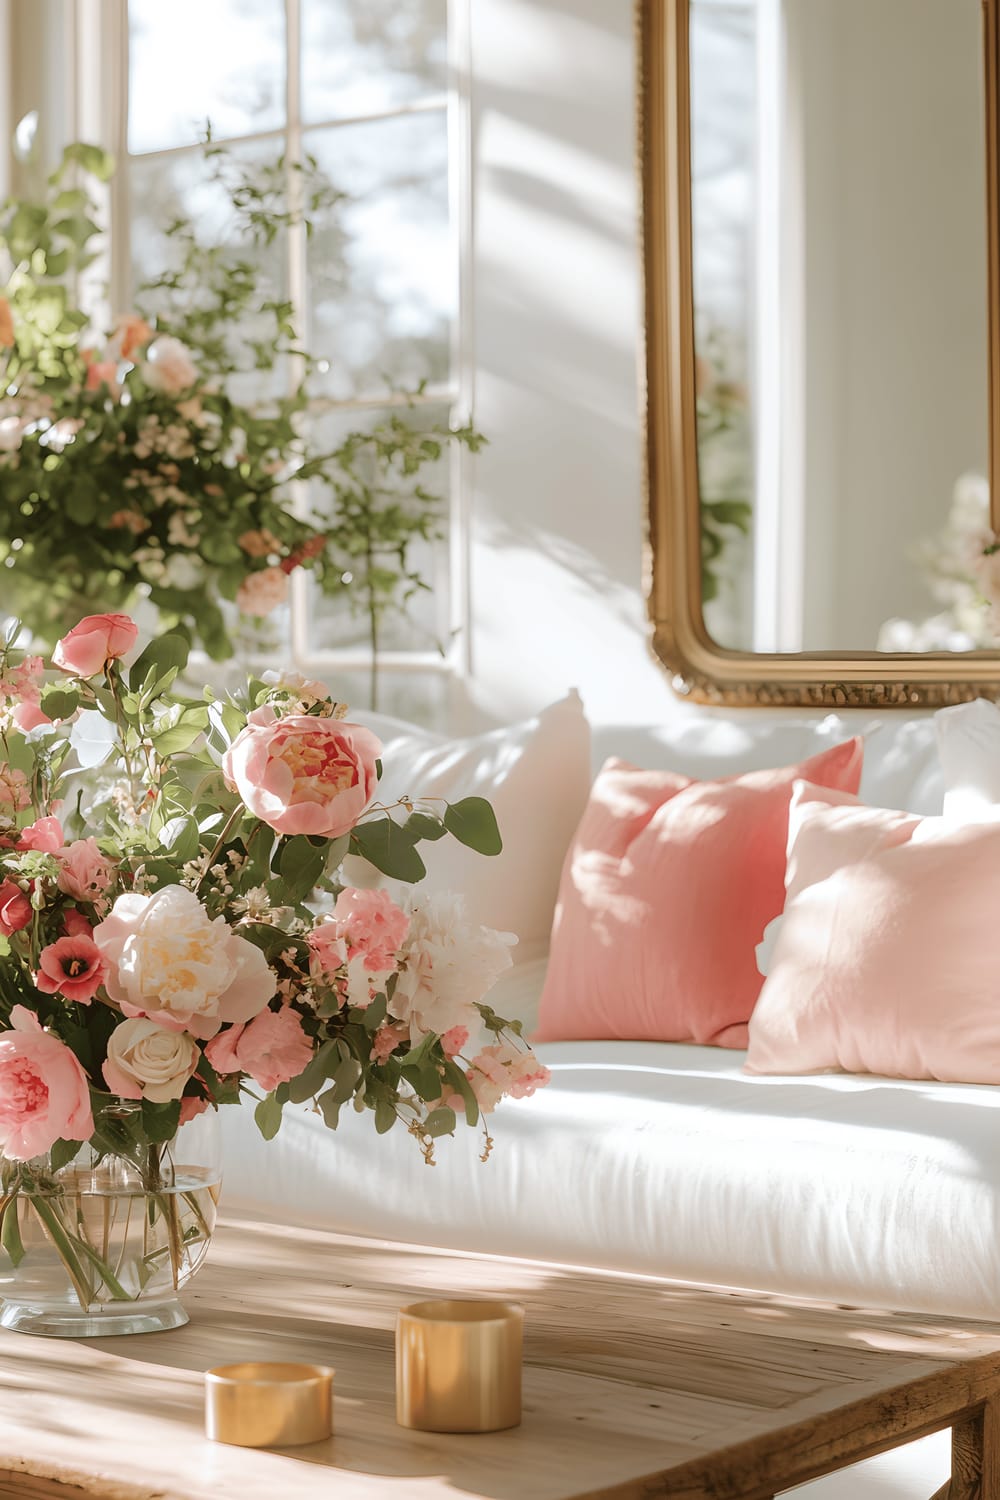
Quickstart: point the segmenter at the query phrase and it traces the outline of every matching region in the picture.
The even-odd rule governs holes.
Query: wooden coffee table
[[[229,1220],[221,1227],[208,1264],[187,1297],[192,1323],[177,1332],[79,1343],[0,1333],[0,1495],[6,1500],[446,1500],[756,1500],[948,1425],[955,1427],[953,1500],[1000,1500],[1000,1326],[867,1311],[769,1296],[711,1291],[649,1279],[341,1238],[321,1231]],[[419,1297],[476,1295],[517,1297],[527,1308],[523,1426],[493,1435],[447,1437],[403,1431],[394,1422],[393,1328],[396,1308]],[[336,1367],[335,1437],[322,1444],[286,1451],[248,1450],[209,1443],[203,1435],[202,1372],[211,1365],[249,1359],[307,1360]]]

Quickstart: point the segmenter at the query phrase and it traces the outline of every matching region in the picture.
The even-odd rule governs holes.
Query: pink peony
[[[293,1009],[286,1007],[279,1011],[265,1010],[247,1025],[234,1027],[220,1033],[206,1045],[205,1055],[219,1073],[246,1072],[263,1089],[270,1091],[298,1076],[312,1059],[313,1043],[303,1029],[299,1016]]]
[[[223,775],[236,789],[249,810],[277,832],[337,838],[353,829],[374,793],[377,782],[376,764],[382,745],[370,731],[358,725],[307,715],[291,715],[278,719],[272,708],[256,709],[223,758]]]
[[[76,901],[83,901],[105,907],[108,892],[114,880],[115,865],[101,853],[95,838],[91,836],[87,839],[77,840],[57,851],[61,866],[57,879],[59,889]]]
[[[56,817],[48,816],[37,820],[23,829],[18,838],[16,848],[21,851],[34,850],[47,853],[54,853],[61,849],[64,843],[64,833],[60,822]]]
[[[198,378],[198,370],[187,348],[177,339],[171,336],[161,335],[149,345],[141,371],[143,380],[152,390],[168,396],[176,396],[191,388]]]
[[[0,885],[0,934],[7,937],[29,925],[32,919],[33,909],[29,898],[11,879],[4,879]]]
[[[408,932],[410,921],[408,916],[392,899],[387,891],[346,888],[340,894],[334,907],[333,920],[347,940],[349,957],[363,956],[368,973],[392,971],[397,966],[397,954]]]
[[[271,567],[248,574],[241,584],[236,595],[236,604],[242,613],[260,617],[268,614],[287,600],[288,578],[281,567]]]
[[[95,1132],[87,1079],[77,1058],[63,1042],[43,1030],[34,1014],[19,1004],[10,1013],[11,1030],[0,1033],[0,1150],[10,1160],[28,1160],[49,1150],[58,1139],[85,1141]]]
[[[118,898],[109,916],[94,929],[94,940],[109,965],[105,985],[109,996],[127,1018],[145,1016],[166,1029],[185,1030],[201,1040],[213,1037],[223,1025],[248,1021],[265,1007],[275,993],[276,981],[260,949],[231,930],[223,917],[211,918],[192,891],[173,884],[146,896],[131,892]]]
[[[103,957],[93,938],[81,934],[65,936],[42,949],[39,958],[39,968],[35,975],[35,986],[45,994],[60,994],[69,1000],[89,1004],[97,990],[105,980],[107,967]]]
[[[58,642],[52,654],[53,665],[82,678],[88,678],[104,670],[109,662],[125,655],[135,643],[138,633],[137,627],[128,615],[117,613],[105,613],[84,618]]]

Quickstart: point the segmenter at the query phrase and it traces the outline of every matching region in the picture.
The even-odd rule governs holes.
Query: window
[[[173,209],[194,215],[209,229],[224,230],[223,200],[208,174],[200,140],[210,120],[213,138],[248,163],[283,163],[291,184],[297,164],[312,156],[347,199],[307,236],[303,227],[289,228],[260,271],[286,288],[307,347],[327,362],[311,413],[312,437],[332,446],[348,431],[372,424],[390,409],[410,406],[412,421],[465,420],[469,394],[460,364],[461,223],[459,183],[467,132],[466,105],[457,83],[468,71],[457,65],[461,27],[443,0],[173,0],[128,0],[127,107],[120,109],[118,154],[124,165],[113,207],[116,301],[124,306],[134,286],[159,269],[166,249],[159,229]],[[414,602],[416,624],[386,624],[384,668],[456,665],[465,645],[451,646],[443,659],[437,643],[464,640],[463,457],[455,451],[427,483],[448,497],[447,542],[427,549],[419,564],[434,589]],[[308,578],[297,576],[291,623],[294,653],[303,666],[359,667],[367,660],[366,622],[312,591]],[[266,399],[259,376],[246,376],[240,399]]]

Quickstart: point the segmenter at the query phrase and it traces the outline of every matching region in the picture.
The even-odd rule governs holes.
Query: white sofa
[[[376,1138],[370,1117],[346,1112],[334,1136],[307,1109],[289,1109],[277,1140],[263,1144],[247,1111],[226,1111],[226,1202],[318,1220],[341,1231],[867,1305],[1000,1318],[1000,1163],[994,1146],[1000,1129],[1000,1093],[987,1088],[850,1077],[752,1078],[741,1072],[743,1053],[659,1043],[575,1042],[538,1048],[553,1074],[550,1086],[529,1100],[503,1103],[493,1120],[496,1150],[484,1166],[473,1131],[440,1143],[437,1167],[428,1169],[404,1132]],[[792,762],[861,730],[867,735],[863,798],[928,814],[941,809],[942,783],[931,716],[809,718],[749,713],[733,718],[707,712],[686,714],[672,730],[608,730],[595,737],[594,764],[613,752],[647,766],[666,766],[703,777]],[[948,1439],[939,1436],[804,1489],[810,1500],[898,1500],[930,1494],[948,1475]],[[528,955],[490,996],[498,1011],[532,1023],[546,960]],[[394,745],[410,756],[417,731],[380,720],[390,780]]]

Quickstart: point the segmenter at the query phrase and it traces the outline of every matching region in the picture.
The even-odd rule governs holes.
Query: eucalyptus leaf
[[[267,1141],[272,1140],[278,1133],[282,1118],[282,1107],[272,1092],[257,1104],[254,1113],[254,1119],[263,1138]]]
[[[362,856],[385,875],[411,883],[421,880],[426,873],[426,868],[412,841],[393,819],[389,815],[361,824],[355,828],[351,836],[351,851]]]
[[[468,797],[446,807],[443,820],[446,828],[462,844],[484,855],[495,856],[502,851],[503,846],[494,811],[486,799],[478,797]]]

